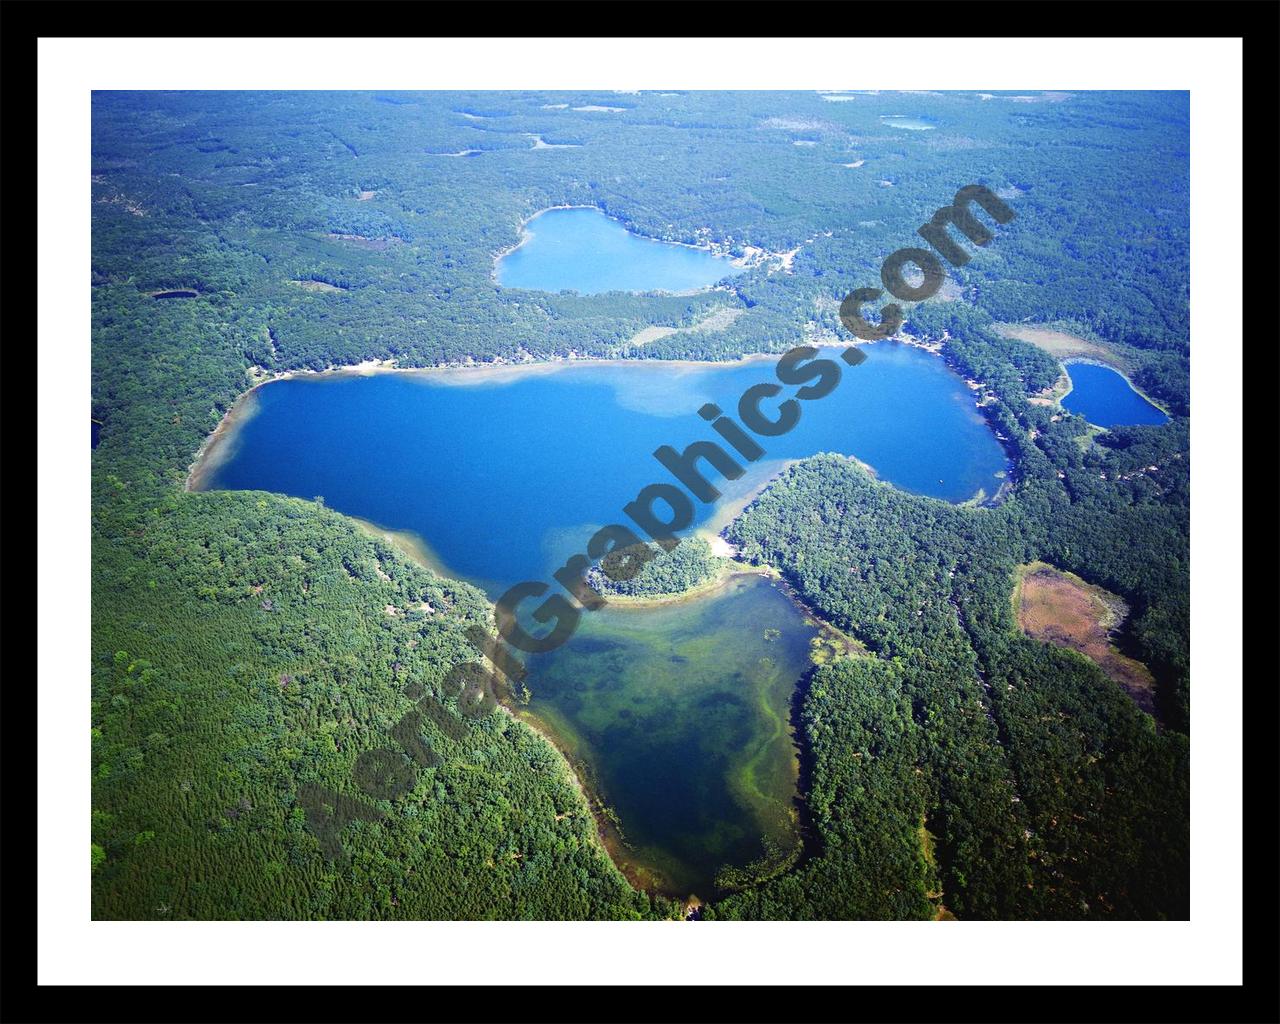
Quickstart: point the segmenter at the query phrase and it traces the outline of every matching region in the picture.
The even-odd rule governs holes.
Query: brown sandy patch
[[[1119,596],[1043,562],[1033,562],[1016,570],[1013,600],[1019,628],[1032,638],[1077,651],[1089,658],[1110,678],[1119,684],[1144,711],[1154,714],[1154,678],[1145,665],[1119,652],[1110,640],[1128,615],[1129,609]]]
[[[1124,363],[1113,351],[1102,344],[1045,327],[1025,324],[1000,323],[995,325],[998,332],[1004,336],[1028,342],[1060,359],[1073,357],[1095,359],[1124,370]]]

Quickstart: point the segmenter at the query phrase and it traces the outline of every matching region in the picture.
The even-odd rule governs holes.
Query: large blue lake
[[[1106,428],[1127,425],[1157,425],[1165,423],[1168,417],[1132,388],[1123,375],[1108,367],[1092,363],[1070,362],[1065,364],[1073,388],[1062,400],[1061,405],[1071,412],[1082,416],[1094,425]]]
[[[200,487],[270,490],[306,498],[322,495],[330,507],[421,538],[442,570],[483,586],[493,597],[520,580],[545,580],[604,523],[629,522],[621,509],[648,483],[671,479],[651,454],[657,446],[719,438],[696,412],[709,401],[732,413],[749,385],[775,380],[774,358],[719,365],[651,361],[544,365],[531,368],[322,375],[273,382],[254,391],[192,481]],[[818,630],[775,582],[753,575],[736,577],[712,595],[658,608],[609,607],[585,616],[570,642],[550,654],[527,659],[532,702],[513,710],[554,736],[596,798],[612,810],[611,853],[636,883],[677,896],[715,896],[725,866],[742,869],[787,858],[799,843],[795,812],[797,764],[790,722],[790,698],[808,663]],[[700,524],[741,502],[789,460],[826,450],[855,455],[896,486],[954,501],[996,492],[1008,468],[1003,450],[976,410],[972,394],[941,360],[916,348],[883,341],[865,348],[867,360],[844,371],[835,392],[803,404],[800,423],[784,437],[759,439],[768,454],[732,484],[707,471],[725,494],[717,505],[699,505]]]
[[[727,364],[695,364],[654,361],[545,365],[531,369],[459,370],[307,377],[269,383],[252,394],[251,409],[215,456],[202,487],[268,490],[307,498],[322,495],[329,506],[389,528],[417,532],[451,574],[476,582],[494,596],[516,581],[543,578],[604,524],[624,521],[622,509],[647,483],[672,479],[651,453],[663,443],[681,449],[696,439],[720,440],[696,412],[709,401],[732,413],[749,385],[774,380],[774,358]],[[840,385],[824,399],[803,403],[800,423],[783,437],[760,439],[767,454],[736,482],[710,475],[724,493],[721,505],[750,492],[788,460],[826,451],[855,455],[890,483],[955,502],[996,491],[1007,468],[1004,452],[977,411],[970,390],[938,358],[900,343],[865,346],[868,357],[859,367],[845,367]],[[717,506],[700,505],[698,523],[711,518]]]
[[[584,295],[618,291],[635,292],[656,291],[678,293],[700,290],[744,271],[729,260],[701,249],[644,238],[627,231],[622,224],[594,208],[549,209],[525,224],[521,244],[497,260],[496,278],[503,287],[556,292],[567,289]]]

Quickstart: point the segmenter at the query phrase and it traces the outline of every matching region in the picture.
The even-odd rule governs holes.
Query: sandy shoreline
[[[493,255],[494,267],[491,276],[492,283],[501,287],[497,279],[497,264],[504,257],[524,246],[532,237],[532,233],[527,231],[527,227],[532,221],[545,214],[555,210],[588,209],[599,211],[598,207],[586,205],[562,204],[546,208],[520,220],[517,225],[517,234],[518,240],[515,244],[500,250]]]
[[[222,416],[219,422],[197,450],[189,467],[183,489],[188,492],[201,490],[204,479],[227,454],[221,451],[233,428],[247,421],[255,411],[252,400],[260,388],[275,381],[318,376],[327,374],[367,376],[373,373],[394,369],[394,360],[369,360],[356,364],[328,368],[319,371],[308,369],[277,372],[256,381],[245,391],[240,394]]]
[[[619,826],[609,817],[612,812],[603,793],[591,779],[578,770],[577,764],[584,762],[564,739],[552,723],[523,706],[511,707],[499,701],[498,706],[517,723],[529,729],[555,749],[564,763],[571,783],[581,795],[594,822],[597,839],[606,857],[634,889],[678,899],[691,895],[679,892],[657,871],[639,864],[630,854],[631,848]]]
[[[255,394],[259,385],[255,385],[236,399],[223,415],[214,429],[199,446],[189,467],[183,489],[188,492],[201,490],[206,479],[230,453],[227,447],[233,435],[234,429],[251,419],[255,412]]]
[[[780,580],[780,574],[771,566],[764,564],[757,566],[737,561],[731,561],[717,569],[711,577],[683,591],[640,596],[603,594],[606,608],[624,611],[644,610],[681,604],[710,597],[723,592],[735,581],[747,577],[762,577]]]
[[[581,797],[595,825],[596,838],[604,854],[634,888],[644,888],[625,866],[626,858],[622,855],[625,843],[602,812],[606,805],[600,793],[585,781],[575,766],[574,755],[550,725],[534,713],[521,705],[511,704],[498,700],[497,707],[518,727],[527,728],[554,749],[561,757],[568,780]]]

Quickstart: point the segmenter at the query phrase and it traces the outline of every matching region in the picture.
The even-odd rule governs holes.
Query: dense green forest
[[[440,696],[446,669],[475,655],[462,629],[488,619],[488,603],[473,587],[432,576],[321,505],[260,493],[171,494],[138,504],[125,486],[95,506],[93,721],[95,884],[96,917],[247,918],[578,918],[651,916],[663,909],[629,888],[597,844],[593,821],[556,750],[505,714],[423,724],[441,764],[419,772],[415,786],[393,806],[352,787],[361,753],[386,747],[386,737],[414,702],[407,696],[413,683]],[[357,822],[342,833],[348,863],[326,861],[296,793],[307,782],[350,795],[385,813],[379,821]]]
[[[864,643],[869,653],[814,669],[797,698],[809,856],[792,872],[703,908],[706,918],[932,918],[943,908],[961,918],[1184,918],[1188,915],[1189,607],[1189,379],[1188,104],[1186,94],[876,94],[836,103],[808,93],[646,94],[95,93],[92,152],[93,531],[93,911],[95,918],[633,918],[678,916],[680,907],[632,889],[610,862],[561,755],[504,712],[464,719],[441,684],[450,666],[474,656],[462,630],[491,617],[481,592],[418,567],[322,504],[253,492],[187,493],[183,482],[196,453],[237,397],[261,375],[392,358],[401,366],[593,356],[717,360],[846,336],[837,308],[849,289],[878,283],[880,262],[971,181],[996,189],[1018,213],[964,268],[948,269],[957,291],[907,309],[907,329],[971,381],[1014,466],[1010,490],[986,508],[961,508],[878,484],[845,457],[822,455],[793,466],[728,528],[743,557],[777,567],[811,608]],[[557,204],[596,205],[643,235],[716,246],[755,263],[730,283],[691,296],[549,294],[497,288],[493,256],[518,242],[521,220]],[[1009,603],[1015,565],[1043,559],[1121,595],[1134,610],[1121,642],[1156,674],[1159,722],[1144,714],[1088,660],[1020,635]],[[997,332],[996,323],[1052,324],[1099,344],[1174,415],[1166,425],[1099,430],[1036,397],[1059,377],[1052,356]],[[416,771],[408,793],[382,801],[357,788],[352,773],[422,693],[435,694],[443,710],[420,724],[440,763]],[[343,828],[347,858],[327,859],[297,793],[305,783],[360,800],[369,817]],[[710,553],[689,540],[616,593],[663,593],[706,579]],[[719,308],[741,311],[721,328],[632,342],[644,326],[693,324]],[[909,109],[928,114],[936,129],[904,133],[880,119]]]
[[[944,905],[960,917],[1184,916],[1188,909],[1187,738],[1173,729],[1162,731],[1086,658],[1023,638],[1014,628],[1009,595],[1014,565],[1055,548],[1022,501],[1009,501],[994,509],[954,508],[876,483],[851,460],[828,454],[798,464],[729,528],[744,555],[781,565],[812,607],[863,641],[878,658],[818,673],[805,702],[802,727],[815,762],[811,807],[824,851],[844,849],[850,820],[857,823],[860,854],[873,874],[899,870],[904,844],[925,820],[941,840]],[[831,893],[833,876],[850,868],[842,857],[828,866],[829,852],[781,883],[727,902],[719,913],[791,917],[807,891]],[[900,892],[861,892],[845,888],[853,916],[895,916]],[[866,737],[883,734],[906,701],[913,712],[901,727],[914,756],[878,754]],[[909,801],[899,778],[921,769],[928,782],[924,795]],[[887,690],[862,683],[882,672],[897,685]]]
[[[692,589],[712,579],[724,564],[724,560],[713,555],[710,544],[703,537],[692,536],[684,539],[668,553],[655,545],[649,545],[650,556],[633,576],[615,580],[598,564],[587,575],[587,582],[601,594],[609,596],[644,597],[678,594]]]

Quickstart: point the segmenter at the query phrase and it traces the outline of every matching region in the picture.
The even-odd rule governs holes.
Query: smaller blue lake
[[[1161,425],[1169,418],[1160,410],[1135,391],[1123,375],[1108,367],[1091,363],[1071,362],[1064,364],[1071,380],[1072,390],[1062,400],[1061,405],[1071,412],[1082,416],[1094,425],[1106,428],[1131,425]]]
[[[905,115],[881,115],[880,119],[886,126],[911,131],[922,131],[933,130],[936,126],[923,118]]]
[[[594,208],[549,209],[525,223],[521,245],[497,259],[496,278],[502,287],[557,292],[567,290],[587,295],[616,291],[681,293],[704,289],[745,269],[706,250],[645,238],[629,232],[622,224]]]

